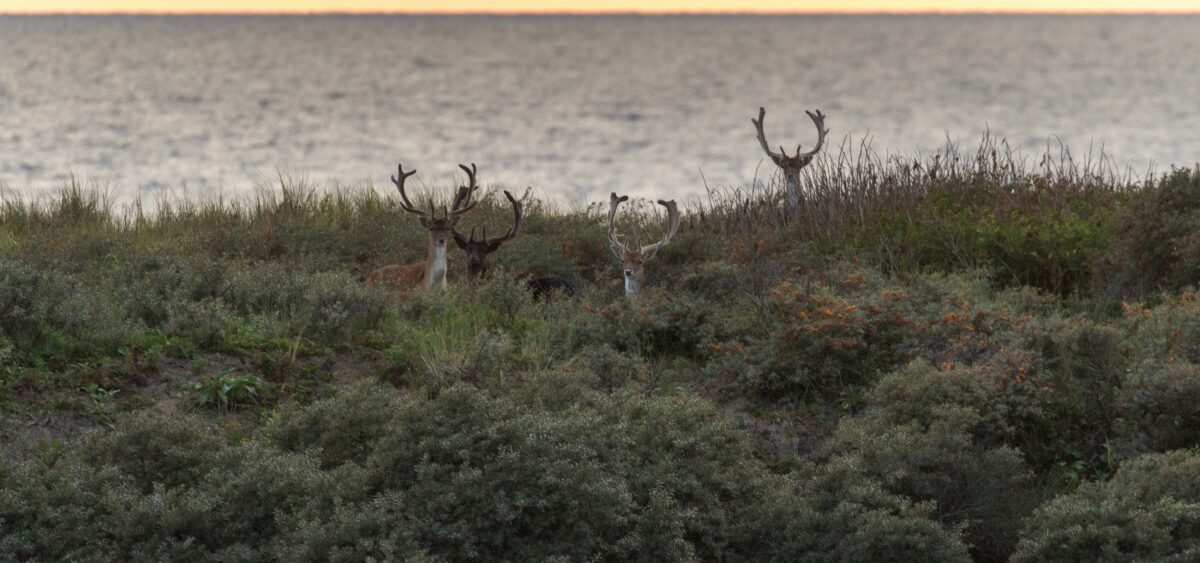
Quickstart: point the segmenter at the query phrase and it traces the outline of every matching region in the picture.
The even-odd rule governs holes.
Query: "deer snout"
[[[633,275],[633,270],[631,269],[625,269],[623,274],[627,277],[632,277]]]

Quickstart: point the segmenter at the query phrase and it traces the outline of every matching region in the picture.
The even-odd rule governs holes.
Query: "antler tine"
[[[409,212],[424,216],[430,216],[433,214],[427,214],[414,206],[406,195],[405,187],[405,183],[408,178],[418,172],[414,169],[406,173],[403,169],[402,164],[398,164],[398,176],[391,176],[391,180],[397,187],[401,196],[401,204],[403,209]]]
[[[464,170],[467,174],[469,178],[469,188],[473,190],[477,187],[476,182],[477,168],[475,163],[471,163],[470,168],[465,165],[459,163],[459,167]]]
[[[473,243],[475,241],[475,237],[476,227],[473,226],[470,233],[469,242]]]
[[[763,150],[770,158],[775,159],[781,158],[781,154],[777,154],[771,152],[769,145],[765,137],[764,128],[765,108],[760,106],[759,115],[757,119],[752,118],[751,121],[755,126],[757,134],[757,137]],[[782,154],[785,154],[786,154],[785,150]]]
[[[806,111],[807,114],[814,123],[818,131],[818,140],[814,149],[803,154],[799,153],[800,146],[797,147],[797,158],[802,157],[814,156],[821,150],[826,136],[830,131],[824,127],[824,121],[825,115],[818,109],[815,114],[811,111]]]
[[[681,215],[679,211],[675,200],[668,201],[658,200],[657,203],[663,206],[667,209],[667,230],[663,239],[658,242],[641,248],[643,255],[654,252],[668,244],[676,233],[681,223]]]
[[[451,211],[457,210],[462,207],[463,202],[469,200],[471,196],[471,191],[466,186],[459,186],[451,207]]]
[[[515,198],[509,191],[505,190],[503,193],[509,201],[513,209],[514,215],[514,219],[513,226],[508,230],[506,234],[495,239],[488,240],[485,235],[485,243],[490,246],[497,245],[510,240],[516,236],[519,230],[523,213],[523,206],[521,202]]]
[[[618,259],[622,259],[625,252],[625,247],[620,241],[615,229],[614,220],[618,207],[621,203],[629,199],[627,195],[619,197],[613,192],[610,197],[610,208],[607,221],[609,238],[611,248]]]
[[[460,215],[472,209],[478,204],[479,200],[474,201],[464,207],[462,205],[464,201],[470,201],[472,193],[477,189],[477,169],[475,164],[472,162],[470,168],[462,164],[458,166],[467,173],[469,179],[468,186],[460,186],[455,198],[452,208],[449,214],[456,216]]]

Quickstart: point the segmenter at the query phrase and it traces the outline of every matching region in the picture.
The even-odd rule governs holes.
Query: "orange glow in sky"
[[[395,0],[4,0],[0,4],[0,13],[107,12],[193,13],[198,12],[275,12],[298,13],[323,12],[702,12],[1052,12],[1185,12],[1200,13],[1200,0],[713,0],[451,0],[433,1]]]

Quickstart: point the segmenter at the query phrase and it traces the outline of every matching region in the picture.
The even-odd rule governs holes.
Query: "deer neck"
[[[434,287],[445,287],[447,283],[446,275],[447,271],[447,244],[439,244],[431,237],[429,244],[426,265],[425,279],[426,285],[426,289],[431,289]]]
[[[799,169],[784,168],[784,173],[786,188],[786,192],[789,202],[793,206],[798,205],[800,200],[799,191]]]
[[[627,296],[631,298],[636,296],[638,293],[642,284],[642,277],[640,273],[636,273],[631,276],[628,275],[624,277],[625,285],[625,292]]]

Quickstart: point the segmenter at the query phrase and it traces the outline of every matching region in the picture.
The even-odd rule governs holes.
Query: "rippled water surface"
[[[1052,137],[1061,139],[1078,154],[1101,146],[1118,161],[1140,168],[1200,162],[1200,17],[1105,16],[483,17],[340,16],[292,17],[20,17],[0,17],[0,184],[26,194],[52,190],[70,173],[107,184],[119,198],[167,193],[244,193],[280,170],[320,182],[372,183],[385,190],[397,159],[418,168],[428,184],[447,184],[457,162],[478,162],[482,182],[533,186],[564,199],[597,198],[612,190],[644,195],[696,196],[708,184],[750,183],[763,159],[749,119],[765,104],[769,139],[776,144],[812,144],[816,134],[803,109],[822,108],[834,138],[871,136],[876,150],[905,153],[934,149],[949,137],[970,145],[987,127],[1028,154],[1038,153]]]

